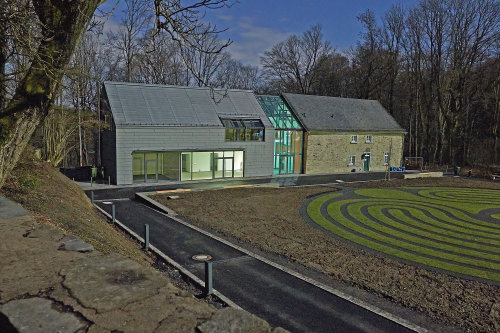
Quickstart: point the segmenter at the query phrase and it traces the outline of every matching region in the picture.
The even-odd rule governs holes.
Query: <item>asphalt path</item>
[[[134,198],[136,192],[145,192],[176,189],[208,189],[219,188],[223,186],[233,186],[251,184],[265,184],[276,183],[282,186],[298,186],[324,184],[347,182],[377,180],[384,179],[386,172],[370,172],[368,173],[352,173],[329,175],[295,175],[272,177],[252,178],[254,179],[236,178],[213,181],[193,181],[170,184],[149,184],[142,186],[134,186],[114,187],[107,189],[96,189],[86,188],[85,192],[94,191],[94,199],[101,200],[113,198],[115,199]],[[402,179],[405,175],[400,172],[391,172],[391,179]]]
[[[117,191],[115,196],[122,200],[110,200],[116,205],[116,218],[139,235],[143,235],[145,223],[150,225],[150,243],[203,280],[204,276],[204,264],[193,260],[192,256],[198,254],[210,254],[213,259],[213,287],[244,309],[261,317],[274,326],[280,326],[294,332],[413,332],[398,324],[291,275],[192,229],[145,205],[132,199],[122,199],[124,192]],[[104,202],[97,202],[99,206],[109,213],[111,212],[111,205]],[[106,191],[107,199],[113,199],[112,192]],[[140,188],[132,188],[133,192],[140,191]],[[341,179],[338,174],[335,179]]]

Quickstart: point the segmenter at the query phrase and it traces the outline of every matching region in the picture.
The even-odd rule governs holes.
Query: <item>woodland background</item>
[[[247,89],[254,90],[256,94],[275,94],[287,92],[379,100],[407,132],[404,156],[422,156],[426,163],[442,165],[500,165],[499,125],[500,121],[500,3],[493,0],[422,0],[413,8],[394,6],[378,20],[370,9],[360,13],[358,19],[363,25],[358,41],[345,51],[335,49],[330,41],[324,40],[321,26],[316,25],[299,35],[293,35],[275,45],[261,57],[261,67],[246,65],[233,59],[224,49],[231,41],[220,40],[215,27],[194,26],[198,29],[195,42],[177,43],[176,36],[155,26],[155,5],[149,0],[122,0],[125,5],[118,28],[106,31],[104,24],[111,14],[96,11],[91,23],[66,68],[54,104],[32,140],[33,145],[41,149],[42,156],[56,167],[98,164],[95,158],[98,132],[106,126],[97,119],[99,89],[105,80],[145,83]],[[0,107],[5,107],[32,64],[40,35],[40,25],[31,1],[3,1],[0,10]]]

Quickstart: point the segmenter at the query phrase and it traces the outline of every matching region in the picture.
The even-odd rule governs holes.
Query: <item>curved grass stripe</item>
[[[358,199],[350,199],[353,200],[359,200],[372,204],[379,204],[395,206],[398,205],[408,208],[410,207],[418,211],[418,218],[423,221],[427,221],[433,224],[446,228],[462,232],[476,236],[482,237],[483,241],[489,243],[500,246],[500,241],[495,241],[495,239],[500,239],[500,234],[496,234],[489,232],[482,231],[471,228],[468,222],[454,219],[435,207],[429,207],[423,203],[413,202],[398,201],[375,199],[370,200]],[[432,216],[427,216],[423,211],[428,213]],[[496,231],[498,229],[492,229]]]
[[[495,219],[500,220],[500,214],[495,214],[491,215],[491,217]]]
[[[479,231],[475,231],[471,229],[466,227],[462,227],[462,225],[467,225],[462,222],[456,221],[459,223],[450,223],[447,221],[441,221],[434,219],[423,212],[423,211],[412,208],[407,208],[411,213],[413,217],[423,222],[435,225],[440,228],[466,234],[474,240],[482,242],[490,243],[496,245],[500,245],[500,241],[496,241],[492,238],[500,239],[500,237],[496,235]],[[442,223],[447,222],[449,223]]]
[[[478,243],[476,239],[465,234],[461,234],[461,235],[434,227],[431,225],[424,225],[418,221],[406,215],[401,209],[392,207],[388,211],[393,217],[404,223],[402,226],[407,230],[411,230],[414,228],[409,228],[408,225],[424,228],[426,231],[421,231],[423,236],[446,242],[452,243],[457,245],[476,249],[500,254],[500,247],[493,247],[486,242],[482,243]],[[391,223],[390,218],[386,223]]]
[[[433,199],[460,199],[463,204],[463,202],[467,203],[468,201],[478,203],[482,203],[496,205],[500,204],[500,195],[499,191],[491,190],[463,189],[444,188],[436,189],[432,189],[426,188],[419,191],[418,194],[421,196]]]
[[[381,244],[360,236],[333,223],[323,216],[321,212],[321,207],[328,201],[340,196],[339,192],[322,196],[311,201],[307,208],[307,213],[312,220],[325,229],[343,238],[352,242],[389,255],[406,260],[456,273],[500,282],[500,273],[478,269],[473,267],[467,267],[457,264],[448,262],[434,258],[424,257],[411,253],[403,251],[388,245]]]
[[[379,233],[375,231],[365,228],[355,223],[341,214],[341,207],[348,200],[333,202],[329,204],[327,209],[328,213],[336,222],[341,224],[345,227],[374,240],[384,243],[392,244],[401,248],[415,252],[424,255],[428,255],[468,265],[473,265],[489,269],[500,269],[500,265],[477,259],[477,260],[467,257],[463,257],[459,255],[440,251],[435,249],[424,247],[414,244],[405,242],[404,239],[417,243],[419,242],[426,245],[431,246],[436,244],[416,237],[411,237],[401,232],[381,226],[376,227],[374,222],[359,212],[353,205],[349,205],[347,209],[352,217],[358,221],[366,225],[375,226],[376,230],[395,235],[404,240],[399,240]],[[443,249],[449,249],[449,247],[442,244]]]
[[[471,230],[452,225],[433,219],[426,215],[420,210],[406,206],[404,208],[412,217],[406,217],[402,218],[403,222],[424,228],[431,231],[449,236],[471,241],[487,245],[491,245],[500,246],[500,240],[492,239],[488,233],[485,237],[478,236],[477,234],[471,234]]]
[[[439,242],[439,248],[452,252],[464,254],[473,257],[496,261],[500,269],[500,255],[493,253],[488,253],[477,251],[474,249],[494,252],[499,250],[487,246],[483,246],[476,244],[444,236],[409,226],[392,219],[384,214],[381,210],[390,207],[386,206],[382,207],[378,206],[370,206],[367,209],[371,217],[376,220],[390,226],[390,227],[381,226],[390,234],[409,241],[432,247],[436,247],[436,241]],[[399,237],[400,233],[406,236],[404,237]],[[375,229],[385,232],[377,227]],[[371,223],[367,226],[373,227]],[[404,230],[404,232],[398,231],[400,230]]]
[[[358,190],[354,193],[371,198],[396,200],[394,201],[388,201],[392,203],[402,202],[407,203],[407,201],[415,204],[420,203],[426,206],[442,209],[445,204],[436,203],[428,200],[426,202],[417,196],[404,191],[394,190],[386,190],[382,191],[374,189]],[[484,231],[487,233],[497,233],[500,237],[500,231],[495,223],[488,222],[476,219],[458,210],[453,207],[449,207],[446,212],[460,220],[467,221],[466,225],[462,222],[462,226],[470,228],[470,224],[474,224],[474,228],[480,230]],[[437,215],[433,214],[435,217],[447,222],[454,223],[455,220],[451,219],[445,214],[437,210],[433,210]],[[456,208],[462,209],[463,204]],[[380,193],[381,192],[388,192],[388,194]]]

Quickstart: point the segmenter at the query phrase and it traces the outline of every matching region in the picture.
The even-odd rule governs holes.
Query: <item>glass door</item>
[[[157,153],[145,153],[145,181],[148,182],[158,182],[158,157]]]
[[[234,161],[233,157],[225,157],[224,160],[224,178],[232,178],[233,176],[233,161]]]

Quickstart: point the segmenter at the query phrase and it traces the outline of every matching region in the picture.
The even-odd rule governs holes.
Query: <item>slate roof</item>
[[[160,126],[195,127],[199,126],[222,127],[221,118],[261,119],[265,127],[272,127],[272,126],[251,90],[229,90],[175,86],[116,82],[104,82],[105,91],[114,120],[117,127],[126,126]]]
[[[282,96],[286,102],[300,121],[305,127],[307,131],[323,131],[327,132],[354,131],[385,132],[391,132],[404,133],[405,131],[384,108],[378,101],[333,97],[283,93]]]

